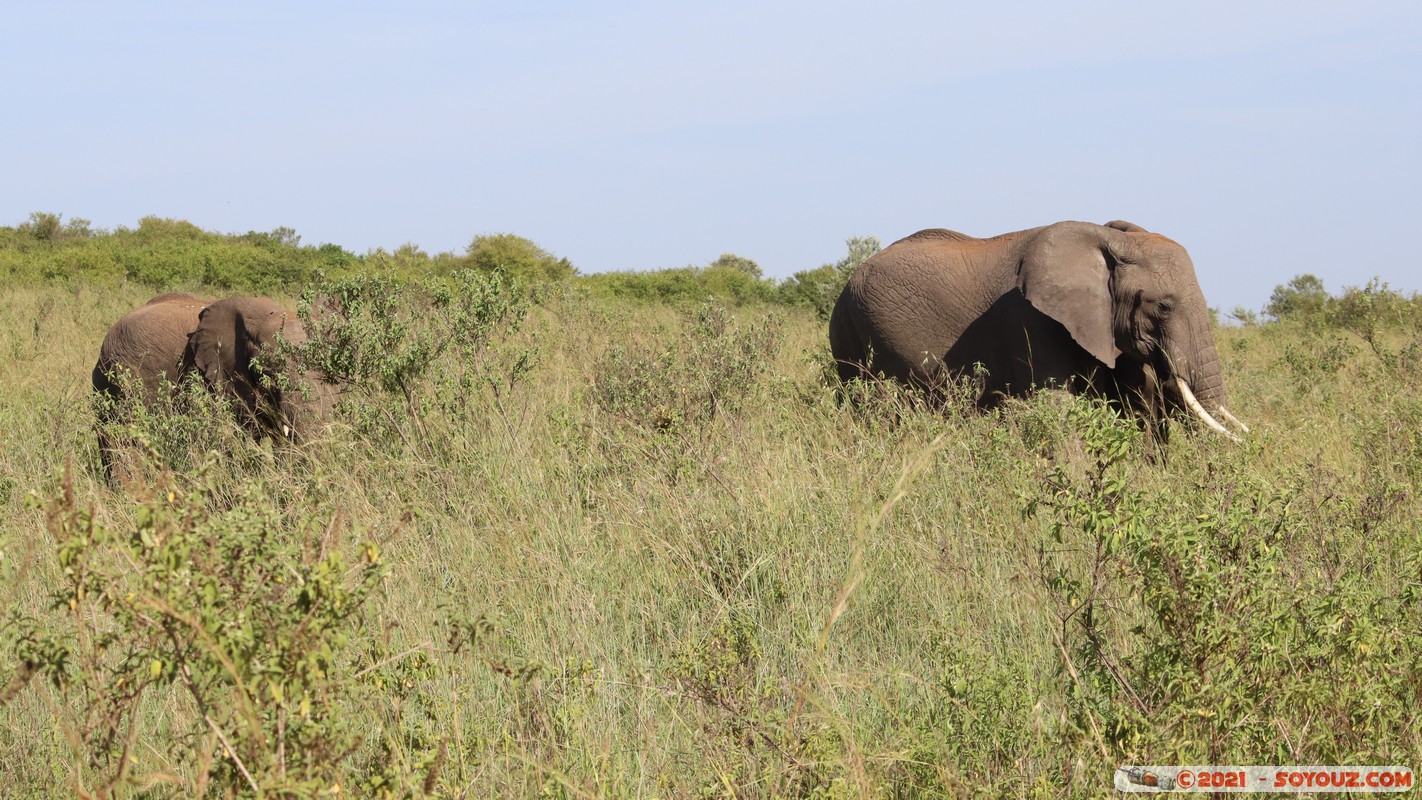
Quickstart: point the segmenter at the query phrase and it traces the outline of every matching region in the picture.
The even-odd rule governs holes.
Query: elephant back
[[[117,395],[120,389],[114,378],[115,370],[124,369],[143,384],[146,402],[153,402],[163,381],[176,382],[181,372],[181,364],[189,335],[198,325],[200,314],[209,301],[186,293],[167,293],[158,296],[116,321],[107,332],[101,344],[99,356],[92,375],[93,386],[96,391]]]
[[[957,231],[940,228],[923,229],[897,241],[889,246],[918,241],[932,241],[965,242],[978,241],[977,237],[973,237]]]

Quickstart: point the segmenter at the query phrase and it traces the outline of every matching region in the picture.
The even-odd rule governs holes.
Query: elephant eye
[[[1175,305],[1173,301],[1169,300],[1161,300],[1157,302],[1157,307],[1161,314],[1170,314],[1174,309]]]

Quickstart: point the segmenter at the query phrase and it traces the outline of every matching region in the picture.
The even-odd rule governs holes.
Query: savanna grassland
[[[1135,426],[1090,401],[1046,395],[991,414],[926,409],[886,387],[838,388],[815,306],[754,297],[675,303],[605,294],[571,280],[525,286],[464,263],[419,278],[352,268],[320,279],[323,293],[344,293],[350,315],[313,358],[342,381],[342,405],[327,432],[302,446],[253,441],[196,392],[170,410],[139,411],[124,431],[145,455],[141,474],[118,489],[105,482],[95,441],[89,374],[106,327],[163,286],[219,296],[233,283],[28,274],[0,294],[0,793],[17,797],[887,797],[1108,795],[1116,764],[1422,764],[1422,318],[1418,302],[1374,286],[1292,310],[1281,321],[1216,329],[1233,411],[1254,429],[1241,445],[1177,423],[1164,449],[1142,441]],[[294,309],[310,279],[273,288]]]

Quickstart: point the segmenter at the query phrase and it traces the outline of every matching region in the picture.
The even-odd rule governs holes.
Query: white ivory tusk
[[[1237,442],[1241,441],[1238,437],[1227,429],[1204,409],[1183,378],[1177,376],[1175,380],[1176,386],[1180,392],[1188,408],[1208,426],[1214,430]]]
[[[1217,409],[1220,416],[1226,421],[1231,423],[1239,428],[1243,433],[1250,433],[1250,428],[1233,415],[1222,405]]]

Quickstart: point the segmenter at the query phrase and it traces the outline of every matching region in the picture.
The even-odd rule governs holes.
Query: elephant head
[[[329,411],[330,387],[296,374],[295,365],[279,353],[278,338],[299,346],[306,341],[306,334],[297,316],[271,299],[259,297],[231,297],[211,304],[201,312],[196,328],[189,336],[183,359],[184,372],[197,372],[212,391],[228,398],[241,423],[256,434],[279,434],[287,438],[302,438]]]
[[[1074,341],[1110,370],[1108,374],[1149,409],[1163,402],[1166,410],[1185,408],[1215,430],[1232,436],[1216,415],[1249,430],[1226,410],[1226,399],[1219,358],[1213,341],[1209,310],[1186,249],[1170,239],[1128,222],[1114,221],[1102,226],[1080,223],[1061,223],[1041,229],[1023,248],[1017,277],[1018,289],[1034,308],[1063,325]]]
[[[1186,409],[1214,429],[1232,437],[1220,418],[1248,431],[1225,409],[1225,391],[1208,309],[1188,253],[1176,242],[1125,221],[1102,225],[1069,221],[984,239],[941,229],[925,230],[902,239],[864,262],[851,276],[832,313],[828,336],[842,379],[883,375],[936,392],[945,378],[976,376],[979,406],[992,406],[1004,396],[1024,394],[1043,386],[1104,393],[1162,424],[1167,413]]]

